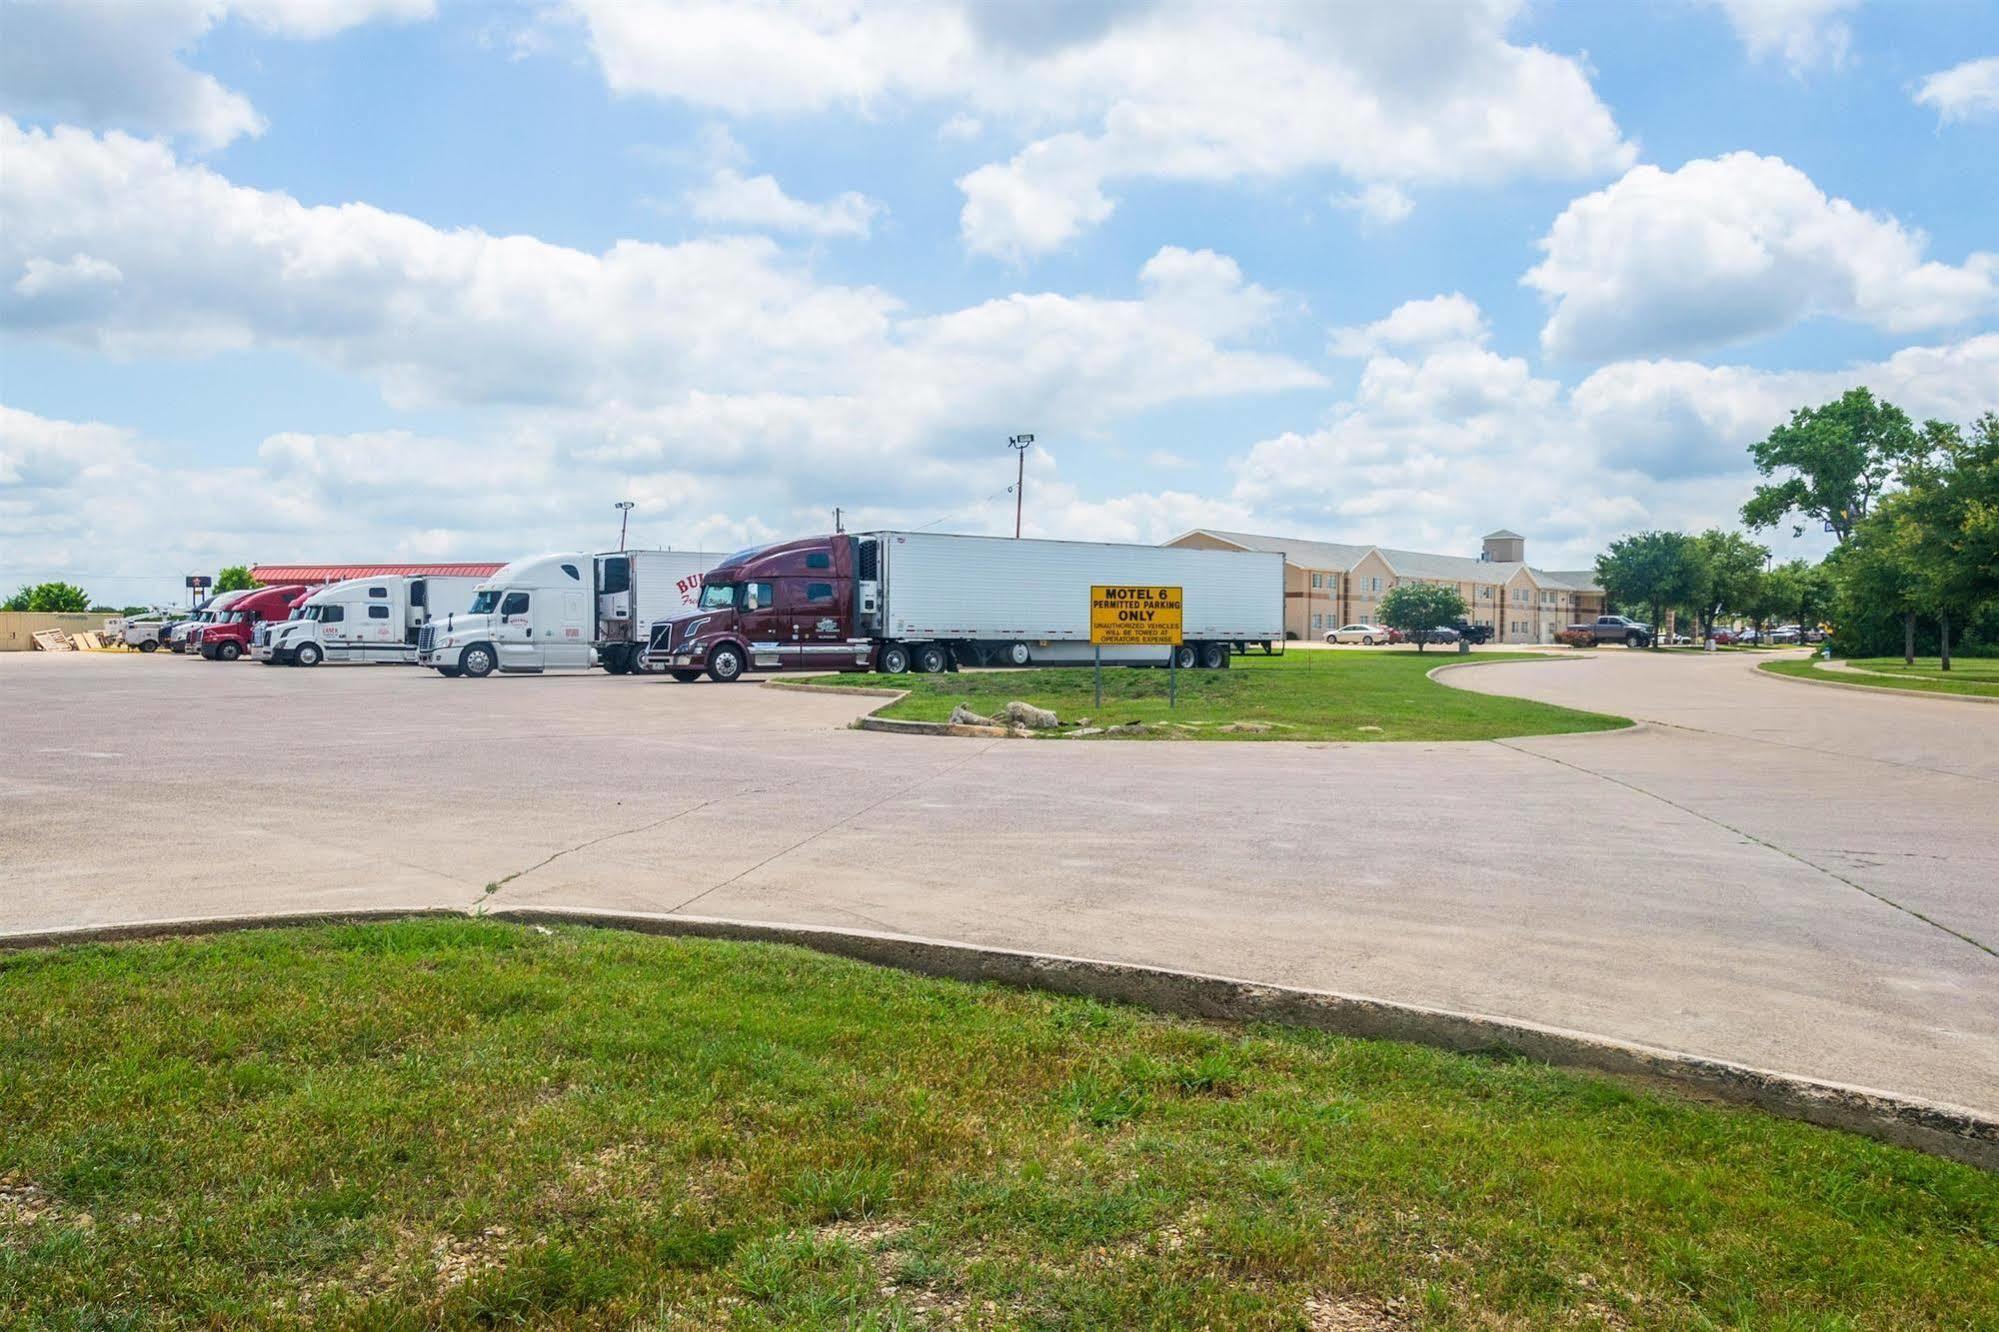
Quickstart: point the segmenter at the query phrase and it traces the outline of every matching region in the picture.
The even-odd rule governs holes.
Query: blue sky
[[[168,597],[183,572],[244,560],[493,557],[602,543],[625,496],[643,541],[720,548],[824,527],[835,504],[861,523],[1002,531],[1012,519],[1007,431],[1033,430],[1027,525],[1039,535],[1156,541],[1198,524],[1466,552],[1493,526],[1526,532],[1535,561],[1573,567],[1632,527],[1728,525],[1749,484],[1743,449],[1792,409],[1865,382],[1918,414],[1967,419],[1999,395],[1999,4],[1793,0],[1207,7],[1141,0],[1086,5],[491,3],[414,0],[163,0],[134,4],[0,2],[0,582],[66,576],[111,602]],[[1780,554],[1817,548],[1772,532]]]

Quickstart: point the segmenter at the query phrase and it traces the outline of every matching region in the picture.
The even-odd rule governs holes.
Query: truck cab
[[[705,673],[717,681],[730,682],[749,669],[813,669],[866,670],[872,664],[873,638],[878,631],[879,601],[874,542],[842,535],[812,537],[746,549],[727,556],[704,576],[695,608],[654,624],[647,657],[683,682]]]
[[[344,580],[318,589],[285,621],[261,627],[252,650],[260,662],[314,667],[324,661],[344,662],[413,663],[422,627],[431,620],[462,610],[471,598],[474,579],[445,576],[388,575]]]
[[[217,594],[200,603],[191,615],[171,628],[165,641],[170,650],[181,653],[189,651],[198,641],[199,633],[203,627],[218,620],[224,612],[236,602],[249,595],[251,589],[240,589]]]
[[[519,561],[505,566],[475,588],[470,608],[424,625],[418,637],[417,662],[447,675],[480,678],[495,672],[534,673],[552,669],[587,669],[592,663],[596,633],[594,556],[581,553],[559,553]]]
[[[258,625],[267,620],[285,619],[295,604],[303,601],[309,590],[304,585],[294,584],[252,590],[226,608],[216,619],[200,629],[196,642],[203,657],[210,660],[234,661],[246,653]]]

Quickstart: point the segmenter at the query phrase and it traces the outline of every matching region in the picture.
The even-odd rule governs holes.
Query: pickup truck
[[[1473,623],[1463,619],[1452,621],[1451,627],[1457,632],[1461,640],[1480,646],[1490,641],[1493,635],[1493,627],[1489,624]]]
[[[1597,644],[1621,641],[1629,647],[1649,647],[1654,636],[1651,626],[1620,615],[1602,615],[1592,621],[1568,625],[1568,632],[1589,634]]]

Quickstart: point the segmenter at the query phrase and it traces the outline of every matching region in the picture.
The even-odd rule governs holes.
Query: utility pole
[[[1022,506],[1024,494],[1024,462],[1025,452],[1034,442],[1035,436],[1031,434],[1023,434],[1009,437],[1009,447],[1016,451],[1018,459],[1016,493],[1016,523],[1015,540],[1021,537],[1022,514]]]
[[[615,506],[621,513],[620,539],[618,548],[621,553],[625,549],[628,520],[630,510],[635,507],[634,502],[627,500],[616,502]]]

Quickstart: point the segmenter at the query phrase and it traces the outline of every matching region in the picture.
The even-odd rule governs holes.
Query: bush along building
[[[1491,626],[1495,643],[1550,644],[1567,624],[1604,613],[1607,599],[1592,570],[1544,570],[1525,563],[1523,536],[1504,529],[1488,534],[1477,558],[1200,528],[1176,537],[1167,545],[1282,553],[1285,559],[1285,629],[1289,639],[1316,639],[1340,625],[1374,621],[1380,599],[1400,582],[1432,583],[1455,587],[1467,603],[1469,620]]]

